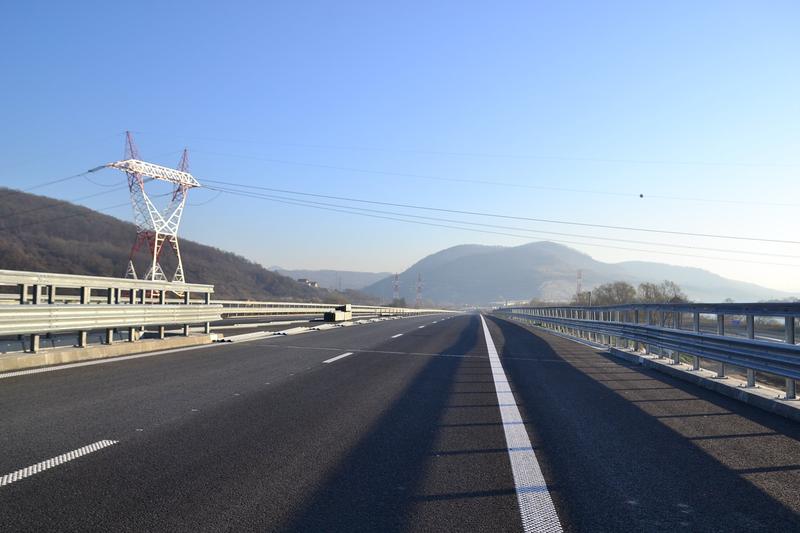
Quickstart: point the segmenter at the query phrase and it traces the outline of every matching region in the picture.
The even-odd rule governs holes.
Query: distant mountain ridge
[[[306,279],[318,282],[321,287],[334,290],[340,289],[345,290],[349,289],[358,290],[363,288],[393,274],[388,272],[368,272],[337,270],[318,270],[286,269],[276,266],[270,266],[269,270],[277,272],[282,275],[290,277],[294,279]]]
[[[417,275],[423,276],[423,299],[442,305],[484,305],[493,302],[529,300],[535,298],[547,301],[566,301],[575,293],[577,270],[582,270],[584,291],[603,283],[620,280],[636,285],[643,282],[659,282],[666,279],[676,281],[693,301],[721,301],[728,298],[738,301],[758,301],[787,298],[791,294],[748,283],[728,279],[703,269],[639,261],[608,263],[598,261],[586,254],[563,245],[545,241],[541,241],[514,247],[463,245],[446,249],[423,258],[400,275],[401,296],[412,302],[415,297]],[[386,300],[392,297],[392,278],[388,277],[364,288],[364,291]]]

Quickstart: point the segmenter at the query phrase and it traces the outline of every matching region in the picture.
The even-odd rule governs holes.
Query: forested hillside
[[[124,274],[135,233],[134,225],[80,206],[61,201],[8,189],[0,188],[0,269],[24,270],[120,277]],[[270,299],[337,302],[360,300],[373,303],[373,299],[349,291],[344,294],[310,287],[268,270],[255,263],[235,254],[187,240],[181,240],[186,280],[190,282],[214,284],[217,299]],[[170,257],[167,253],[165,259],[168,266]]]

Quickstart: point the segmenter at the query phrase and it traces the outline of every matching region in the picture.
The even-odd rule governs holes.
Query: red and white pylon
[[[121,170],[127,175],[137,234],[130,254],[126,277],[137,279],[134,261],[136,253],[144,247],[149,253],[149,268],[142,279],[167,281],[168,279],[158,259],[165,248],[171,249],[176,257],[177,265],[170,281],[181,283],[185,282],[183,265],[178,242],[178,230],[189,190],[201,185],[188,171],[188,151],[184,149],[178,168],[174,169],[142,161],[130,132],[126,132],[125,159],[104,166]],[[145,183],[153,179],[173,183],[173,190],[170,203],[161,211],[157,208],[145,191]]]

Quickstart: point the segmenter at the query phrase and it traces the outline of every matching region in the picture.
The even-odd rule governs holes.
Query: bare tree
[[[638,301],[644,303],[681,303],[688,302],[688,297],[676,283],[668,280],[666,280],[659,284],[653,283],[643,283],[639,285],[636,296]]]
[[[628,283],[623,281],[617,281],[598,286],[591,292],[591,299],[592,305],[612,305],[630,303],[636,300],[636,289]]]

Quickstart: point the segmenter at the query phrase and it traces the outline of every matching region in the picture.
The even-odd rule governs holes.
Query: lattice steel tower
[[[422,303],[422,297],[423,283],[421,274],[422,273],[418,274],[418,279],[416,285],[416,298],[415,305],[416,303],[416,308],[420,308]]]
[[[399,276],[397,273],[394,275],[393,288],[393,303],[396,303],[395,304],[399,301],[400,297],[400,285]]]
[[[134,260],[137,251],[145,246],[149,253],[149,268],[142,279],[157,280],[168,280],[159,261],[164,248],[173,250],[177,263],[171,281],[181,283],[185,282],[183,265],[178,240],[178,229],[189,189],[200,186],[199,182],[188,172],[188,150],[184,150],[177,169],[165,167],[140,160],[138,152],[130,132],[126,132],[125,159],[104,166],[122,171],[127,175],[137,234],[130,254],[126,277],[137,278]],[[153,179],[173,183],[173,189],[169,204],[161,210],[157,208],[145,191],[145,184]]]

